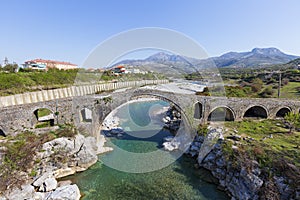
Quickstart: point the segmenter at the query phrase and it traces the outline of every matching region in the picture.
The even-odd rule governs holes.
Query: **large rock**
[[[174,141],[170,142],[165,142],[162,144],[164,148],[164,150],[169,151],[173,151],[178,149],[179,147],[179,143]]]
[[[41,176],[35,181],[33,182],[33,186],[38,187],[38,190],[41,192],[48,192],[53,190],[56,189],[57,185],[57,182],[53,175],[53,173],[47,172],[49,173],[45,173]]]
[[[11,200],[19,200],[28,199],[32,199],[33,196],[35,192],[34,187],[30,185],[23,185],[22,184],[21,189],[16,189],[14,190],[6,196],[6,199]],[[4,196],[3,199],[5,199]]]
[[[53,173],[51,172],[47,172],[45,173],[39,177],[34,181],[32,185],[36,187],[40,187],[46,180],[46,179],[51,178],[53,178]]]
[[[40,186],[39,191],[44,192],[48,192],[53,190],[56,189],[57,185],[57,181],[56,179],[52,177],[53,178],[47,178],[43,184],[44,185]]]
[[[42,158],[43,163],[48,163],[48,165],[43,167],[44,169],[48,168],[46,167],[51,168],[47,170],[54,171],[54,177],[57,178],[73,174],[76,172],[83,171],[90,167],[92,165],[96,163],[98,159],[97,155],[100,151],[102,153],[111,150],[111,148],[107,148],[103,147],[105,141],[104,136],[102,139],[104,140],[97,143],[97,140],[93,137],[85,137],[79,134],[72,138],[59,138],[46,143],[43,146],[43,150],[40,154],[41,160]],[[59,157],[65,160],[63,162],[54,163],[56,159],[52,158]]]
[[[223,138],[222,129],[210,129],[207,136],[204,140],[203,144],[202,144],[199,152],[198,159],[197,159],[199,164],[201,165],[203,160],[204,160],[207,155],[214,149],[214,147],[218,140]]]
[[[78,186],[74,184],[75,185],[68,185],[57,188],[56,190],[51,193],[50,194],[47,199],[48,200],[79,200],[81,195],[80,196],[80,192]]]

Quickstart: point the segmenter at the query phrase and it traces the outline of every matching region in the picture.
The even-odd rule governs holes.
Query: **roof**
[[[60,61],[48,60],[42,59],[38,58],[40,59],[28,60],[30,61],[25,61],[25,63],[31,62],[38,63],[36,62],[51,64],[61,64],[65,65],[78,66],[75,64],[73,64],[69,62]]]

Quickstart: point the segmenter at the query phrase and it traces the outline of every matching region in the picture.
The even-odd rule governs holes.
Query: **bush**
[[[255,92],[259,92],[261,89],[263,85],[263,81],[259,78],[255,78],[252,82],[251,87],[252,91]]]
[[[274,92],[271,86],[267,87],[259,94],[259,96],[264,98],[273,97],[271,96],[275,93]]]

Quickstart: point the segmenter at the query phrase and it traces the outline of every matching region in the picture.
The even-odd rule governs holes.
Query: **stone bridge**
[[[42,108],[49,109],[52,115],[53,124],[70,123],[74,123],[81,129],[94,136],[98,135],[102,122],[111,111],[131,100],[147,97],[155,97],[162,100],[168,101],[178,109],[191,126],[193,126],[210,121],[238,121],[248,117],[259,118],[266,118],[271,119],[284,116],[288,112],[300,112],[300,101],[285,99],[273,99],[237,98],[213,97],[202,96],[191,94],[177,94],[169,92],[139,88],[141,86],[149,84],[157,84],[166,83],[166,80],[157,81],[129,82],[116,84],[115,82],[105,86],[93,86],[89,88],[82,89],[78,88],[64,89],[66,92],[57,92],[58,96],[46,94],[48,99],[43,100],[46,95],[39,92],[43,97],[39,97],[36,93],[34,98],[25,99],[24,96],[13,97],[4,97],[14,99],[14,102],[7,106],[8,102],[0,104],[0,134],[5,135],[14,135],[24,130],[34,130],[39,119],[36,114],[36,111]],[[22,104],[15,99],[22,99]],[[28,102],[33,100],[36,102]]]

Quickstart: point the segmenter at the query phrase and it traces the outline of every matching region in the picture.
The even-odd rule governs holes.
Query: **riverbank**
[[[300,194],[299,179],[300,175],[299,164],[299,151],[296,150],[299,140],[299,133],[294,133],[293,135],[287,134],[287,128],[279,121],[274,121],[267,120],[263,121],[241,122],[226,123],[222,129],[217,125],[202,129],[196,137],[187,154],[197,160],[198,166],[209,170],[218,181],[219,187],[225,191],[234,199],[242,199],[249,200],[258,199],[287,200],[300,198]],[[282,150],[277,151],[278,147]],[[247,126],[250,122],[250,127]]]
[[[0,175],[2,178],[1,185],[2,191],[0,194],[0,200],[31,199],[54,199],[79,200],[81,195],[78,186],[69,181],[58,182],[58,179],[68,176],[77,172],[81,172],[86,170],[98,161],[98,154],[110,151],[111,149],[103,146],[105,142],[105,138],[102,135],[98,143],[94,137],[85,137],[73,129],[58,130],[60,131],[64,131],[65,136],[56,138],[51,140],[51,134],[43,135],[49,137],[49,141],[45,142],[37,143],[40,138],[32,133],[27,133],[21,134],[13,140],[6,142],[17,144],[23,141],[31,142],[41,147],[34,149],[28,156],[26,152],[22,152],[23,158],[19,158],[15,161],[20,167],[14,170],[9,164],[13,161],[8,161],[11,152],[6,151],[5,160],[1,163],[1,167],[8,167],[8,171],[2,171]],[[23,145],[19,150],[25,150]],[[70,134],[65,134],[68,130]],[[20,140],[19,138],[25,138],[24,140]],[[18,157],[17,155],[13,155],[13,157]]]

